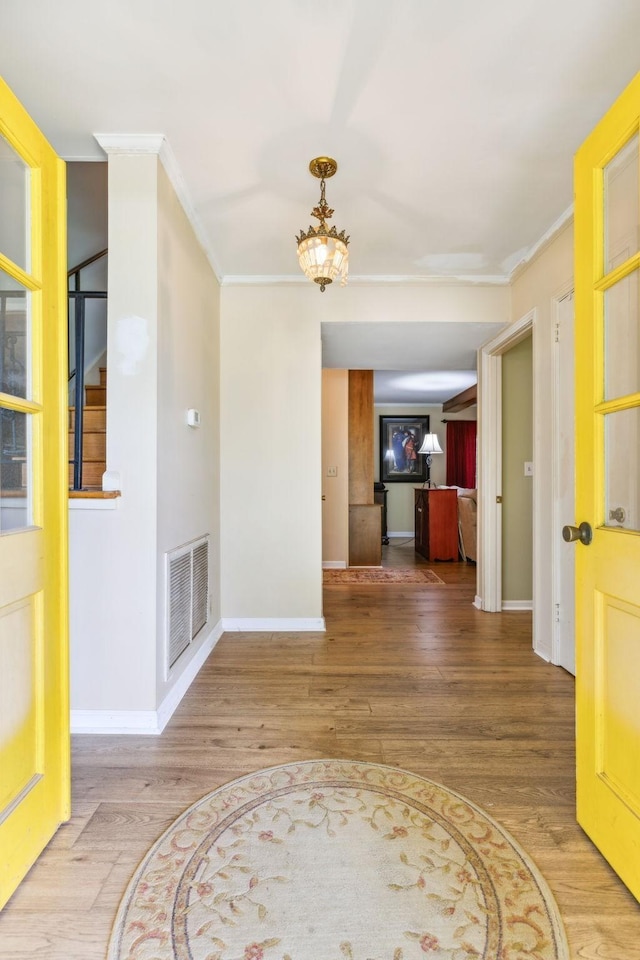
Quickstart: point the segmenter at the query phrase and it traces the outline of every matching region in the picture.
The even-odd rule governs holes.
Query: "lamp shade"
[[[430,455],[435,454],[442,454],[443,452],[440,446],[437,434],[433,433],[429,433],[425,435],[422,445],[418,451],[418,454]]]
[[[335,280],[339,280],[342,286],[346,284],[348,271],[348,251],[345,241],[339,237],[330,235],[319,226],[315,228],[310,228],[310,232],[300,242],[298,248],[298,257],[301,268],[307,277],[320,285],[321,289]]]

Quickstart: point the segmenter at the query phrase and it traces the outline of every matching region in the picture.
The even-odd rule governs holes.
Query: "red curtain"
[[[447,425],[446,438],[446,485],[472,489],[476,487],[476,444],[477,426],[476,421],[448,421]]]

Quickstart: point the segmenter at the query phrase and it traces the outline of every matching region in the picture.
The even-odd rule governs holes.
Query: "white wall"
[[[321,568],[322,554],[321,523],[321,358],[320,323],[323,295],[312,285],[296,287],[221,287],[221,500],[222,606],[223,623],[262,629],[274,620],[309,621],[309,628],[322,616]]]
[[[70,570],[71,708],[77,710],[152,711],[156,706],[156,612],[157,408],[157,155],[135,157],[115,156],[109,161],[109,248],[107,468],[120,474],[123,495],[115,511],[70,511]]]
[[[164,683],[164,551],[206,532],[212,535],[213,614],[207,628],[210,638],[219,616],[219,491],[216,458],[218,439],[218,332],[219,294],[216,279],[196,240],[156,154],[114,155],[109,158],[109,290],[108,313],[107,469],[119,476],[122,493],[114,509],[70,509],[70,606],[72,715],[102,715],[97,727],[132,723],[151,728],[170,686],[186,676],[204,641],[204,637],[177,662],[169,685]],[[183,422],[187,407],[200,408],[203,426],[194,433]]]

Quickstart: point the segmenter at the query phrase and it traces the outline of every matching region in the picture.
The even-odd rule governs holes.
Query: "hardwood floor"
[[[475,566],[462,563],[433,564],[445,585],[335,585],[325,589],[326,634],[224,634],[161,737],[75,737],[73,745],[73,818],[58,833],[0,916],[0,960],[103,960],[115,909],[133,870],[151,843],[187,805],[222,783],[259,768],[296,760],[330,757],[370,760],[403,767],[445,784],[485,808],[516,837],[540,868],[559,902],[573,957],[583,960],[640,960],[640,908],[574,821],[573,678],[532,653],[529,613],[482,614],[471,605],[475,590]],[[383,548],[383,564],[403,567],[416,561],[412,542],[393,546]]]

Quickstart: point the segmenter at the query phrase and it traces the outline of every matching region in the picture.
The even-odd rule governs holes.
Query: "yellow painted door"
[[[65,167],[5,84],[0,79],[0,908],[4,905],[62,821],[69,817],[69,730],[67,629],[66,274]]]
[[[640,897],[640,278],[640,73],[594,130],[575,156],[575,197],[576,519],[593,527],[593,540],[588,546],[576,543],[576,580],[577,814],[581,825],[635,896]]]

